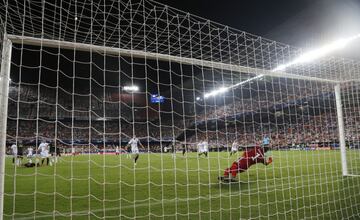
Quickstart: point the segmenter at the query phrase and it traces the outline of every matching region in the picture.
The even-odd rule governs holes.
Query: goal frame
[[[10,75],[12,43],[19,44],[30,45],[44,47],[58,48],[71,50],[86,51],[84,52],[95,51],[104,54],[108,54],[138,58],[145,58],[160,61],[175,62],[181,64],[193,65],[226,70],[234,72],[267,76],[305,80],[323,82],[334,84],[334,89],[336,100],[336,105],[339,134],[340,151],[341,155],[342,173],[343,176],[360,176],[358,175],[349,174],[346,161],[346,148],[343,112],[341,100],[341,84],[347,81],[339,81],[314,77],[304,76],[287,73],[283,71],[275,71],[255,68],[231,64],[191,58],[181,57],[151,52],[110,47],[72,42],[30,37],[4,34],[2,49],[2,57],[0,75],[0,143],[2,147],[0,149],[0,220],[3,219],[4,195],[5,162],[6,154],[5,150],[6,142],[7,114],[8,98]]]
[[[5,171],[6,149],[6,138],[7,122],[8,100],[9,87],[10,77],[11,57],[12,49],[12,41],[5,37],[4,36],[2,47],[2,57],[0,75],[0,147],[0,205],[0,219],[3,219],[4,197],[4,187]]]

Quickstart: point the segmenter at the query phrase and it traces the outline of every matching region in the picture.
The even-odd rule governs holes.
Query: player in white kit
[[[13,158],[12,162],[15,163],[16,159],[17,159],[18,149],[16,144],[12,144],[14,145],[11,145],[11,152],[13,156]]]
[[[119,146],[116,146],[115,150],[115,154],[118,155],[120,154]]]
[[[133,156],[134,164],[135,166],[139,157],[139,150],[138,145],[139,145],[143,148],[144,148],[139,139],[134,135],[132,139],[129,141],[128,146],[129,144],[131,148],[131,152]]]
[[[33,149],[30,145],[27,149],[27,154],[28,162],[31,163],[32,163],[33,153]]]
[[[76,155],[76,152],[74,147],[72,145],[71,150],[71,155],[74,156]]]
[[[19,150],[16,144],[13,144],[11,147],[12,154],[13,156],[13,161],[12,159],[13,163],[17,166],[20,166],[21,164],[22,155],[21,150],[19,153]]]
[[[40,151],[40,153],[42,160],[41,164],[42,166],[46,158],[47,163],[46,161],[46,164],[49,165],[49,144],[44,142],[41,142],[38,148],[38,151]]]
[[[203,142],[199,142],[198,147],[198,153],[199,153],[198,155],[199,157],[203,154],[206,156],[204,157],[208,157],[208,153],[209,149],[208,146],[208,142],[206,141],[201,141]]]
[[[239,145],[237,141],[235,140],[232,145],[230,155],[231,157],[234,153],[235,155],[238,151]]]

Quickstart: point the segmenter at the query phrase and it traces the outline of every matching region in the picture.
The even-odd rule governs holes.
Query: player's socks
[[[136,166],[136,163],[139,157],[139,155],[136,155],[135,159],[134,160]]]
[[[46,158],[47,162],[47,165],[49,165],[49,158]]]
[[[13,158],[12,161],[12,163],[15,163],[15,158]]]

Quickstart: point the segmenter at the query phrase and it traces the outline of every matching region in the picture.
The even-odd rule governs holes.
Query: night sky
[[[360,0],[275,0],[271,1],[265,0],[227,0],[223,1],[215,0],[158,0],[158,1],[182,10],[241,30],[277,41],[299,47],[316,47],[325,43],[341,37],[351,36],[360,33]],[[360,43],[359,41],[348,50],[345,50],[337,55],[356,59],[360,59]]]

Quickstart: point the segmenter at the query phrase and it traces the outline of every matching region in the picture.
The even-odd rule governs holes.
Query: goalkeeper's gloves
[[[271,164],[273,162],[272,157],[269,157],[268,162],[267,160],[267,165]]]

